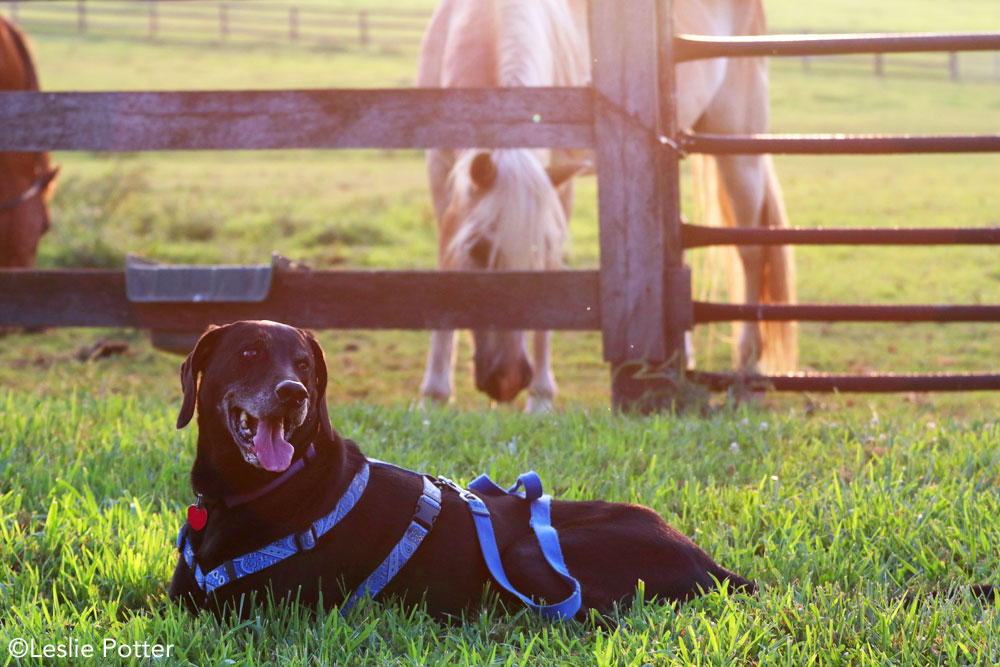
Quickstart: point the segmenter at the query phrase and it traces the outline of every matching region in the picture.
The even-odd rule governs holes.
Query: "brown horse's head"
[[[560,189],[584,165],[546,169],[543,165],[548,158],[545,153],[527,150],[498,150],[491,152],[467,151],[458,157],[449,178],[449,202],[442,218],[439,265],[445,270],[551,270],[561,267],[563,248],[568,233],[565,209],[561,200]],[[524,331],[475,330],[473,334],[475,345],[475,377],[477,388],[499,402],[511,401],[531,382],[533,370],[527,354]],[[524,294],[525,307],[530,307],[531,294]]]
[[[57,170],[51,167],[48,154],[43,152],[0,152],[0,267],[33,267],[40,237],[49,228],[49,217],[46,202],[53,188]],[[0,90],[38,90],[38,80],[24,37],[9,23],[0,16]]]

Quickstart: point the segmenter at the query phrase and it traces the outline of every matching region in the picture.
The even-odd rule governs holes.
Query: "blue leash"
[[[570,574],[564,560],[556,530],[551,524],[550,508],[551,496],[543,494],[542,484],[538,475],[532,470],[519,476],[515,484],[506,491],[497,485],[486,475],[482,475],[469,484],[469,488],[489,497],[513,495],[530,502],[531,519],[529,524],[535,533],[545,559],[549,565],[572,590],[568,597],[557,603],[541,605],[514,588],[505,574],[496,541],[488,509],[483,501],[473,493],[462,489],[449,480],[442,478],[443,482],[458,492],[468,505],[473,518],[483,555],[491,575],[500,586],[518,598],[531,609],[552,620],[562,621],[573,617],[581,606],[581,590],[579,582]],[[518,493],[518,489],[523,486],[524,493]]]

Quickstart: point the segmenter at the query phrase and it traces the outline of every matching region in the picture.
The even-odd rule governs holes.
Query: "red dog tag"
[[[190,505],[187,509],[187,516],[189,525],[196,531],[203,529],[207,522],[208,513],[207,510],[196,505]]]

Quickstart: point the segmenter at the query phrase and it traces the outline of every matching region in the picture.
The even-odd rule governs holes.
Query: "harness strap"
[[[471,483],[469,487],[487,496],[515,495],[530,502],[531,517],[530,524],[536,535],[544,557],[549,565],[573,591],[567,598],[557,603],[542,605],[535,603],[531,598],[515,589],[505,574],[492,526],[489,512],[484,502],[474,493],[460,488],[450,480],[441,477],[442,482],[457,491],[470,509],[485,562],[494,580],[504,589],[515,596],[531,609],[550,619],[562,621],[571,618],[581,607],[581,588],[579,583],[568,571],[560,548],[557,532],[551,524],[550,509],[551,497],[542,493],[542,485],[539,477],[533,470],[518,477],[516,485],[505,491],[484,474]],[[524,495],[516,492],[522,485],[525,490]]]
[[[178,535],[177,546],[189,568],[193,570],[196,583],[206,596],[221,586],[274,565],[300,552],[312,549],[318,539],[343,519],[353,508],[365,490],[369,477],[369,466],[366,462],[352,480],[345,493],[331,512],[315,521],[303,533],[293,533],[261,548],[226,562],[205,574],[196,560],[189,533],[187,523],[183,524]]]
[[[389,555],[379,566],[354,592],[341,607],[341,616],[345,615],[364,596],[374,598],[400,570],[415,552],[430,531],[441,509],[441,490],[432,483],[426,476],[422,476],[423,484],[423,491],[417,502],[413,518],[400,541],[395,545]]]

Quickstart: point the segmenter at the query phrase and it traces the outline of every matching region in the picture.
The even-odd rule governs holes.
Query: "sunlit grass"
[[[334,425],[374,456],[465,482],[485,471],[501,483],[532,467],[559,499],[601,498],[650,505],[727,566],[763,584],[755,598],[721,593],[682,606],[642,605],[617,615],[609,628],[587,622],[552,626],[516,609],[485,608],[461,622],[444,626],[392,602],[361,605],[343,620],[335,610],[312,612],[287,603],[268,607],[247,622],[188,615],[168,602],[164,591],[176,558],[171,544],[191,495],[187,480],[197,434],[173,429],[180,396],[177,358],[153,350],[142,332],[71,329],[0,337],[0,648],[14,637],[96,644],[108,637],[176,645],[169,664],[673,664],[997,664],[1000,660],[1000,607],[961,594],[907,604],[904,595],[997,580],[997,400],[993,394],[769,397],[753,408],[733,408],[719,395],[697,415],[633,418],[609,414],[608,375],[598,333],[556,333],[553,354],[560,395],[555,416],[539,420],[490,405],[471,385],[469,343],[460,343],[455,408],[411,410],[424,368],[426,332],[320,332],[330,369],[329,399]],[[63,173],[53,205],[53,230],[42,240],[41,267],[120,267],[127,251],[177,263],[265,263],[274,250],[318,268],[432,269],[436,236],[421,155],[416,151],[275,151],[101,155],[59,152]],[[238,44],[211,48],[39,33],[33,36],[43,85],[52,90],[344,87],[410,86],[415,68],[412,52]],[[801,226],[983,226],[1000,224],[995,156],[777,158],[792,223]],[[855,67],[816,63],[809,74],[792,58],[772,65],[773,130],[783,132],[996,132],[1000,85],[979,80],[955,84],[939,73],[874,78],[868,60]],[[1000,303],[1000,262],[989,248],[805,248],[797,249],[801,301],[905,303]],[[828,371],[911,371],[988,370],[997,363],[998,334],[991,325],[802,325],[802,367]],[[767,0],[771,27],[814,30],[985,30],[1000,26],[993,0],[808,3]],[[570,267],[593,268],[598,262],[595,182],[579,183]],[[77,351],[109,338],[129,344],[121,356],[80,362]],[[699,366],[726,367],[729,351],[700,340]],[[406,0],[407,7],[431,7],[432,0]]]
[[[893,415],[865,417],[861,411],[807,418],[731,410],[708,419],[685,417],[625,418],[598,411],[576,411],[545,420],[505,413],[414,412],[399,408],[332,406],[334,424],[372,455],[467,482],[481,471],[503,481],[533,467],[554,495],[565,499],[600,498],[649,504],[730,568],[759,580],[764,589],[755,599],[718,593],[684,606],[641,605],[617,616],[611,629],[584,624],[549,625],[521,612],[512,615],[489,605],[462,624],[443,625],[391,603],[363,605],[343,620],[334,611],[317,614],[282,603],[245,622],[189,616],[166,601],[164,589],[175,561],[172,538],[191,496],[186,477],[194,451],[195,432],[173,430],[176,403],[153,396],[95,397],[76,392],[57,399],[0,393],[0,547],[3,636],[99,643],[108,636],[175,645],[176,658],[196,664],[255,661],[261,651],[295,665],[314,661],[491,664],[644,664],[799,663],[812,658],[837,663],[951,664],[1000,652],[998,607],[961,595],[906,604],[902,596],[996,579],[997,525],[997,423],[907,422]]]

